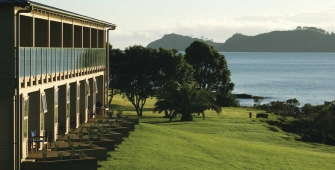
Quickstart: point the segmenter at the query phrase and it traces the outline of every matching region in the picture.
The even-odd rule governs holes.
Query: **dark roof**
[[[29,4],[29,0],[0,0],[0,5],[4,5],[17,6],[22,6],[20,7],[28,6]]]
[[[57,14],[75,18],[84,20],[101,24],[107,27],[111,27],[115,29],[116,25],[114,24],[99,20],[89,17],[78,14],[68,11],[57,8],[50,6],[46,5],[36,2],[28,0],[0,0],[0,6],[4,5],[11,6],[18,6],[23,7],[32,6],[34,9],[38,9]]]

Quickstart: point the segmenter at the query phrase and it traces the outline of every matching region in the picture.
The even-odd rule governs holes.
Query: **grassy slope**
[[[271,126],[259,119],[248,119],[250,110],[254,114],[261,111],[243,108],[223,108],[223,113],[220,115],[208,111],[204,122],[201,117],[195,117],[194,122],[179,122],[177,121],[170,123],[159,114],[154,114],[149,111],[144,112],[145,117],[141,118],[141,123],[137,128],[119,147],[115,152],[111,152],[112,157],[108,161],[100,162],[101,169],[335,169],[335,164],[334,159],[335,147],[313,144],[299,142],[294,140],[296,136],[286,133],[275,127]],[[116,97],[114,103],[131,106],[120,99],[120,97]],[[151,107],[155,100],[149,100],[147,108]],[[135,112],[125,111],[124,114],[135,114]],[[271,114],[270,119],[276,118]]]

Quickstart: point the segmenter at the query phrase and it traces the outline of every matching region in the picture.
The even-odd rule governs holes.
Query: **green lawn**
[[[264,119],[249,119],[249,112],[252,112],[254,117],[256,113],[260,113],[263,111],[246,108],[223,108],[223,113],[219,115],[213,112],[206,112],[206,120],[202,120],[201,116],[195,118],[193,122],[180,122],[176,120],[173,122],[169,123],[166,118],[162,118],[162,114],[153,114],[150,110],[156,100],[150,99],[143,116],[140,120],[140,125],[136,129],[114,152],[109,153],[113,156],[107,161],[98,162],[101,166],[100,170],[109,169],[193,169],[283,169],[335,169],[335,147],[317,144],[305,143],[294,140],[297,136],[282,131],[276,127],[271,126],[266,123]],[[118,95],[114,100],[113,108],[130,108],[131,104],[122,100]],[[128,109],[124,114],[135,115],[135,112]],[[269,119],[276,119],[276,115],[270,115]]]

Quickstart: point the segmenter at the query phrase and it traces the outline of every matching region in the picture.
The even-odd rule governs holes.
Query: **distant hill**
[[[164,35],[161,39],[154,41],[148,44],[147,47],[156,48],[162,47],[167,49],[171,49],[173,48],[178,50],[179,51],[183,51],[193,42],[197,40],[199,41],[203,41],[212,46],[216,48],[218,48],[223,44],[221,43],[214,43],[213,41],[209,40],[205,40],[197,38],[194,38],[187,36],[180,35],[172,33],[173,34],[168,34]]]
[[[296,30],[284,31],[275,31],[267,33],[260,34],[255,36],[247,36],[239,33],[235,34],[224,43],[216,43],[211,40],[205,40],[197,38],[175,34],[169,34],[165,35],[160,39],[155,41],[148,44],[147,47],[156,48],[162,47],[168,49],[174,48],[180,51],[184,51],[193,41],[198,40],[203,41],[213,46],[216,50],[220,51],[235,52],[335,52],[335,33],[329,34],[321,29],[311,30],[306,28],[315,28],[313,27],[309,27],[299,28],[299,26]]]

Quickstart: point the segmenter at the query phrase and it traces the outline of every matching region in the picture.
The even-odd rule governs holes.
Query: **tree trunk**
[[[109,105],[111,105],[113,99],[113,95],[109,95],[110,99],[109,97]]]
[[[193,121],[193,119],[192,114],[182,114],[181,121]]]
[[[170,117],[167,109],[163,112],[165,112],[165,117],[167,117],[165,118]]]

